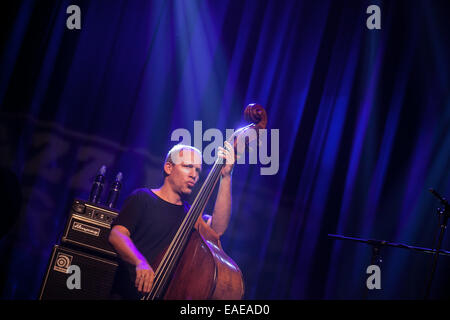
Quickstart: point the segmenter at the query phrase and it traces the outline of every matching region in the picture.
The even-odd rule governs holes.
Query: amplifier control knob
[[[80,214],[83,214],[85,210],[85,206],[83,204],[79,203],[75,203],[72,208],[73,208],[74,211]]]

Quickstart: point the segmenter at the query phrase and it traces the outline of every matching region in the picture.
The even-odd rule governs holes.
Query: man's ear
[[[173,164],[171,162],[167,161],[168,162],[165,162],[164,166],[164,170],[167,175],[170,175],[172,171],[173,167]]]

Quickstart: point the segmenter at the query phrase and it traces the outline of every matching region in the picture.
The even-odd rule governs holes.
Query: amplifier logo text
[[[82,232],[88,234],[98,237],[100,234],[100,229],[98,228],[83,224],[78,222],[74,222],[72,226],[72,228],[73,230]]]

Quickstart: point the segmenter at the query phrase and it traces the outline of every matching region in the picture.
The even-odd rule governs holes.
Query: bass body
[[[173,273],[163,296],[163,300],[235,300],[242,299],[244,292],[244,284],[242,274],[239,268],[236,264],[223,250],[218,236],[200,217],[190,235],[187,244]],[[158,261],[155,265],[159,265]]]

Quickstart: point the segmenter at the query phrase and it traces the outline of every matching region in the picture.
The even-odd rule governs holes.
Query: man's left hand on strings
[[[227,141],[226,140],[224,144],[225,148],[219,146],[218,149],[218,157],[219,157],[225,160],[225,165],[222,169],[221,174],[222,178],[226,177],[231,176],[234,164],[235,163],[234,150],[233,146]]]

